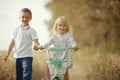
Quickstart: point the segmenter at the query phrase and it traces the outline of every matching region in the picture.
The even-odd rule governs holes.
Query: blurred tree
[[[73,32],[73,34],[78,43],[81,47],[86,47],[84,46],[91,47],[96,47],[96,46],[100,47],[100,46],[102,47],[106,45],[106,43],[110,42],[116,44],[120,43],[120,10],[120,0],[73,0],[62,0],[64,1],[58,0],[53,0],[52,2],[47,4],[46,7],[50,9],[53,13],[52,18],[53,19],[49,21],[50,28],[52,27],[56,18],[60,16],[65,16],[68,20],[71,25]],[[104,44],[105,42],[105,45],[102,44]]]

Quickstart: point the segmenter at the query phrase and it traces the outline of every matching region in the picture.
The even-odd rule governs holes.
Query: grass
[[[12,60],[10,59],[6,61],[4,61],[2,55],[6,53],[5,51],[1,51],[0,54],[0,80],[14,80],[15,76],[14,74],[14,70],[12,69],[14,69],[14,65]]]
[[[70,70],[69,68],[69,76],[70,80],[118,80],[120,79],[119,75],[120,77],[120,56],[117,54],[106,54],[108,55],[101,54],[98,50],[90,49],[92,50],[87,49],[83,49],[85,50],[81,50],[76,52],[73,51],[72,58],[73,56],[73,66]],[[41,80],[46,77],[45,74],[45,68],[47,57],[47,55],[43,52],[37,51],[39,52],[34,51],[33,54],[34,52],[33,58],[34,56],[33,61],[33,75],[32,80]],[[15,76],[14,68],[14,64],[12,60],[11,59],[12,55],[10,55],[10,59],[6,61],[2,60],[2,56],[5,52],[6,51],[1,51],[0,54],[0,70],[1,68],[0,73],[0,80],[14,80]]]

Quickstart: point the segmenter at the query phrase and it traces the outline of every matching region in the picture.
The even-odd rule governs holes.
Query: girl
[[[75,50],[79,49],[78,48],[77,45],[72,36],[70,32],[69,33],[70,29],[70,26],[67,21],[63,16],[60,17],[56,19],[58,20],[56,20],[54,26],[53,27],[54,35],[50,38],[51,39],[47,41],[49,42],[47,42],[38,49],[40,49],[50,47],[48,46],[53,45],[55,47],[60,47],[64,48],[62,47],[67,48],[71,47]],[[66,68],[66,71],[64,76],[64,80],[69,80],[68,74],[68,70],[72,65],[71,52],[72,51],[68,50],[65,57],[65,60],[69,61],[67,62],[62,66]],[[59,58],[63,55],[58,54],[51,54],[52,58]],[[50,72],[52,72],[51,69]]]

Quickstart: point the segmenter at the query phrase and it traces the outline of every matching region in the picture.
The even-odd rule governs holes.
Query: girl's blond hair
[[[60,20],[65,21],[67,28],[66,32],[69,32],[70,30],[70,26],[67,20],[64,16],[61,16],[57,18],[53,26],[53,31],[54,33],[58,33],[57,29],[58,31],[57,26],[57,25]]]

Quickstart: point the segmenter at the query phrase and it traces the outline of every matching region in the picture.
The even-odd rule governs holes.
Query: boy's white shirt
[[[32,42],[34,39],[38,39],[37,33],[36,33],[35,29],[34,29],[29,26],[23,28],[19,26],[18,29],[17,27],[13,34],[14,44],[14,58],[19,58],[28,57],[32,57]]]

